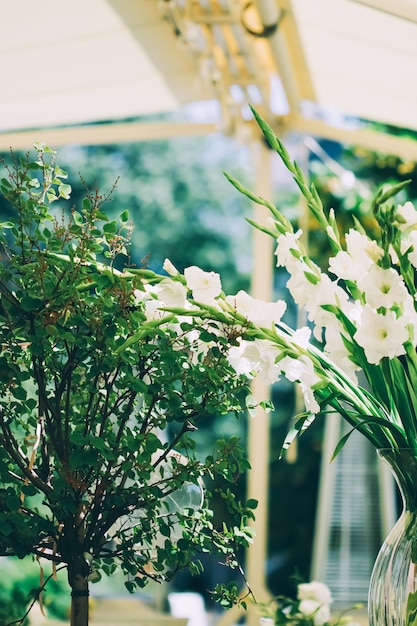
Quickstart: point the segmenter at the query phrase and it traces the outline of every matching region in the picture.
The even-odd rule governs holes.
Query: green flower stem
[[[140,331],[130,336],[122,345],[115,349],[115,354],[120,354],[124,352],[127,348],[136,343],[142,339],[148,336],[149,332],[154,329],[159,327],[176,321],[176,316],[172,314],[159,319],[154,320],[150,320],[142,323]]]
[[[305,348],[291,342],[291,337],[295,332],[281,322],[278,327],[288,336],[288,340],[274,329],[261,329],[252,324],[243,336],[249,339],[257,338],[267,340],[278,346],[282,352],[279,359],[289,356],[296,359],[302,356],[306,357],[312,362],[316,373],[322,381],[313,386],[315,396],[321,408],[324,409],[326,405],[330,405],[338,412],[357,430],[363,434],[377,447],[407,446],[407,439],[404,433],[404,429],[398,424],[392,423],[383,406],[371,395],[356,385],[320,350],[316,348],[311,344]],[[344,408],[343,403],[349,405],[350,409]]]
[[[293,175],[295,181],[306,200],[309,209],[315,217],[322,228],[326,232],[328,227],[332,227],[332,225],[328,220],[324,212],[321,200],[314,185],[309,186],[307,181],[302,171],[296,162],[292,161],[288,152],[282,143],[275,134],[270,126],[262,118],[252,106],[251,108],[254,116],[265,137],[272,148],[278,153],[286,167]],[[341,249],[340,244],[337,240],[331,239],[329,241],[333,251],[337,251]],[[273,214],[275,216],[277,211],[274,206],[275,210]]]

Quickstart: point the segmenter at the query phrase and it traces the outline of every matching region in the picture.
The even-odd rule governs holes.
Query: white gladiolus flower
[[[363,306],[359,301],[355,301],[355,303],[354,304],[350,303],[346,311],[344,308],[344,311],[349,317],[352,321],[353,322],[357,324],[360,323],[363,307]]]
[[[141,302],[143,302],[144,301],[146,296],[146,292],[138,289],[134,289],[133,294],[134,298],[134,302],[137,307]]]
[[[410,262],[413,266],[413,267],[417,268],[417,230],[413,230],[407,234],[409,235],[401,240],[401,253],[403,254],[407,253],[407,257]]]
[[[413,204],[409,200],[403,205],[397,205],[397,213],[403,218],[404,222],[402,223],[398,223],[398,229],[403,232],[410,230],[417,229],[417,211]]]
[[[211,272],[207,272],[196,266],[191,266],[184,269],[184,275],[188,287],[192,292],[194,299],[205,304],[214,304],[215,298],[221,293],[221,282],[219,274],[212,271]]]
[[[173,264],[170,260],[166,258],[163,264],[163,268],[167,273],[168,274],[173,277],[177,276],[179,273],[175,266]]]
[[[328,605],[323,605],[316,601],[311,599],[305,599],[300,602],[299,607],[300,612],[307,616],[312,617],[315,626],[322,626],[330,621],[330,609]]]
[[[298,382],[302,391],[306,409],[311,413],[316,414],[320,412],[320,407],[315,398],[312,386],[316,383],[320,381],[320,379],[315,372],[312,362],[305,356],[300,356],[297,360],[290,357],[286,357],[277,364],[281,371],[290,382]]]
[[[276,346],[267,340],[260,339],[256,339],[252,341],[241,341],[239,346],[232,347],[229,351],[228,358],[230,363],[238,373],[248,375],[252,373],[258,373],[259,377],[267,384],[272,384],[278,380],[280,373],[279,369],[275,363],[276,358],[280,352]]]
[[[248,318],[251,309],[253,305],[253,298],[246,292],[244,290],[240,290],[236,295],[232,296],[227,296],[226,301],[239,313],[243,315]]]
[[[351,256],[348,252],[342,250],[337,253],[336,256],[329,259],[329,270],[339,278],[346,280],[355,280],[357,276],[355,269],[352,262],[353,260]]]
[[[168,314],[160,308],[163,307],[163,303],[156,299],[150,299],[145,301],[145,315],[148,320],[161,319]]]
[[[254,364],[244,357],[243,354],[245,347],[245,342],[242,341],[239,346],[234,346],[229,349],[228,356],[228,360],[231,365],[239,375],[244,375],[250,377],[255,371]]]
[[[226,297],[226,301],[239,313],[243,315],[250,321],[263,328],[269,328],[280,321],[286,309],[286,303],[282,300],[267,303],[259,299],[255,299],[241,289],[235,296],[230,296]]]
[[[359,289],[364,293],[367,304],[376,309],[383,307],[388,309],[392,308],[394,304],[401,305],[407,297],[408,292],[402,278],[395,269],[391,268],[385,269],[374,264],[367,273],[360,278],[357,282]]]
[[[278,237],[277,242],[277,247],[275,253],[277,257],[277,266],[282,266],[290,269],[294,263],[298,262],[296,257],[290,250],[299,251],[300,246],[299,239],[303,232],[299,230],[295,233],[290,233],[288,232]]]
[[[355,259],[347,251],[339,251],[336,256],[329,259],[329,271],[335,275],[340,279],[347,280],[355,282],[365,273],[372,262],[369,258],[366,259],[364,265],[362,255]]]
[[[175,307],[180,307],[184,308],[186,304],[187,294],[187,289],[182,283],[168,279],[164,279],[158,284],[154,286],[154,291],[160,301],[160,306],[164,305],[168,307],[172,306]]]
[[[407,298],[403,304],[402,310],[402,314],[401,318],[405,327],[407,327],[409,334],[410,339],[415,345],[417,337],[417,313],[415,307],[415,301],[410,294],[407,294]]]
[[[318,382],[319,379],[315,373],[312,362],[304,356],[301,356],[297,359],[286,357],[280,361],[280,368],[285,372],[285,376],[292,382],[299,382],[303,379],[311,383]]]
[[[300,583],[297,587],[297,597],[299,600],[303,600],[307,599],[314,600],[320,604],[330,605],[333,601],[330,589],[325,583],[318,581],[312,581],[308,583]]]
[[[321,329],[334,322],[334,314],[323,309],[323,305],[331,305],[342,307],[347,303],[348,297],[345,291],[338,285],[336,281],[332,281],[327,274],[318,273],[318,281],[315,285],[309,280],[305,276],[306,267],[304,265],[301,271],[300,266],[287,282],[287,286],[294,300],[299,306],[304,308],[308,313],[308,319],[315,324],[314,334],[317,339],[321,340]]]
[[[305,326],[297,329],[291,337],[290,341],[295,344],[305,349],[308,347],[311,335],[311,329]]]
[[[391,358],[402,355],[406,353],[404,346],[405,342],[409,340],[409,333],[405,326],[405,320],[402,318],[397,318],[394,312],[388,310],[384,315],[378,313],[369,306],[365,306],[362,312],[360,325],[354,337],[357,343],[364,348],[366,357],[369,363],[378,364],[383,357]]]
[[[260,339],[249,342],[247,342],[243,355],[246,358],[253,364],[261,379],[266,384],[272,384],[278,380],[280,372],[275,362],[279,352],[276,346],[269,341]]]
[[[348,252],[355,261],[362,264],[366,269],[369,268],[372,263],[377,263],[383,256],[383,250],[375,241],[370,239],[365,235],[351,228],[346,235],[346,246]]]
[[[307,303],[314,299],[317,288],[317,284],[321,278],[321,273],[318,267],[317,270],[317,281],[314,283],[306,277],[306,272],[312,271],[310,269],[306,264],[301,261],[297,261],[292,268],[291,275],[287,283],[287,287],[289,290],[295,303],[301,307],[305,307]]]
[[[144,291],[136,289],[134,290],[135,306],[143,306],[144,313],[147,319],[148,320],[161,319],[167,315],[167,312],[162,310],[165,305],[162,301],[158,299],[155,285],[146,284]]]
[[[304,400],[305,407],[308,412],[314,415],[318,414],[320,411],[320,406],[316,400],[314,396],[314,392],[310,386],[301,381],[300,385]]]

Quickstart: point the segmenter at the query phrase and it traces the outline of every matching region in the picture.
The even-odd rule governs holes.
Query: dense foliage
[[[239,504],[229,488],[248,465],[237,437],[218,441],[208,455],[200,459],[192,435],[206,419],[241,411],[247,382],[236,374],[225,356],[233,339],[210,325],[158,311],[170,298],[170,283],[150,270],[133,267],[117,270],[114,263],[121,256],[127,260],[131,224],[126,210],[118,220],[109,218],[103,206],[106,198],[97,192],[88,192],[77,209],[70,204],[71,187],[65,182],[66,174],[55,162],[54,151],[38,145],[36,158],[15,159],[0,187],[12,207],[8,219],[1,224],[0,311],[0,394],[3,400],[0,423],[0,554],[23,557],[29,553],[66,566],[73,597],[73,624],[87,624],[88,582],[104,573],[111,574],[118,563],[128,577],[127,588],[143,587],[149,579],[166,580],[187,565],[199,571],[198,553],[218,551],[234,567],[238,547],[251,541],[246,522],[255,503]],[[214,523],[210,502],[213,492],[224,493],[232,525]],[[203,478],[211,480],[202,504]]]

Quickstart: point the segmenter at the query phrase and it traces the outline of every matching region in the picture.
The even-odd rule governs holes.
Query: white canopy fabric
[[[333,108],[346,114],[413,129],[417,128],[417,3],[413,0],[370,1],[346,0],[294,0],[293,5],[295,22],[298,26],[303,48],[314,90],[313,97],[322,105]]]
[[[125,126],[114,122],[178,109],[183,105],[200,100],[218,99],[222,114],[216,128],[232,133],[242,119],[247,120],[247,103],[251,102],[279,128],[311,133],[357,143],[417,159],[416,142],[363,131],[357,124],[346,125],[346,115],[417,130],[417,0],[221,0],[75,0],[60,4],[50,0],[34,3],[27,0],[0,0],[0,64],[3,87],[0,102],[0,148],[28,146],[41,135],[57,143],[111,141],[146,138],[166,132],[206,132],[216,127],[211,119],[201,126],[172,128],[145,124]],[[85,125],[101,121],[100,127]],[[105,122],[113,122],[110,132]]]
[[[192,59],[175,45],[172,31],[155,2],[147,0],[111,2],[104,0],[73,0],[63,3],[47,0],[38,3],[27,0],[2,0],[0,4],[0,63],[3,86],[0,107],[0,131],[6,131],[118,119],[170,110],[197,97],[198,93],[193,87],[195,74]],[[113,5],[123,9],[123,18]]]

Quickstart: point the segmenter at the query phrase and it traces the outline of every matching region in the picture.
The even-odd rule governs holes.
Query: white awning
[[[197,78],[192,60],[176,43],[170,26],[165,22],[156,2],[145,0],[130,2],[123,0],[115,4],[131,9],[131,20],[128,27],[109,1],[103,0],[73,0],[59,4],[53,0],[44,0],[40,3],[23,0],[2,3],[0,27],[0,64],[3,88],[0,100],[0,131],[5,131],[110,120],[146,115],[177,108],[181,103],[193,101],[199,94],[196,83]]]
[[[314,89],[314,95],[318,103],[350,115],[417,130],[417,3],[413,0],[370,1],[350,0],[295,0],[293,4],[295,21],[298,26],[309,73]]]
[[[3,86],[0,101],[0,148],[29,146],[41,135],[57,143],[116,141],[120,130],[120,141],[180,132],[206,132],[216,127],[210,123],[190,128],[141,124],[115,127],[115,122],[179,109],[183,105],[200,100],[217,99],[222,113],[217,127],[232,133],[241,121],[247,120],[247,103],[251,102],[281,130],[295,130],[353,142],[417,159],[416,142],[369,132],[356,124],[346,125],[346,115],[417,130],[417,0],[252,0],[135,0],[75,0],[61,4],[48,0],[37,3],[24,0],[0,3],[0,66]]]

